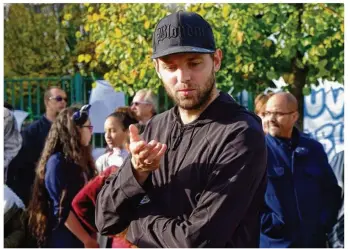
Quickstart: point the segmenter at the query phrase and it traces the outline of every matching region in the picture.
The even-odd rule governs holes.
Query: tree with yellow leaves
[[[303,95],[308,94],[310,84],[317,84],[318,78],[343,82],[344,70],[344,4],[311,3],[305,4],[249,4],[233,3],[217,4],[205,3],[178,5],[183,9],[199,13],[212,25],[217,44],[224,52],[224,56],[222,68],[217,75],[217,86],[225,92],[234,87],[234,92],[238,92],[244,89],[256,93],[274,85],[271,80],[278,80],[281,76],[287,84],[287,88],[296,96],[300,103],[299,113],[303,114]],[[96,44],[95,53],[92,58],[85,54],[80,56],[80,61],[90,64],[97,65],[102,62],[106,63],[110,68],[103,76],[118,89],[131,93],[146,86],[157,90],[161,83],[155,74],[150,56],[152,47],[152,32],[157,22],[171,10],[162,4],[102,4],[97,8],[90,7],[88,15],[85,19],[85,27],[88,28],[89,37]]]

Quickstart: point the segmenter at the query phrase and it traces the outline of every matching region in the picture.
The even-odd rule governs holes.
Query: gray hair
[[[144,88],[136,92],[135,96],[138,95],[143,97],[143,100],[149,102],[152,106],[152,111],[154,115],[157,114],[157,99],[156,95],[152,92],[152,90]]]

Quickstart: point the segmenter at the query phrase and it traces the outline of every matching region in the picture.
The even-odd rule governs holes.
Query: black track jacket
[[[184,126],[179,116],[177,107],[156,116],[148,122],[142,137],[148,142],[154,139],[169,146],[162,160],[159,169],[151,173],[143,186],[139,185],[133,175],[131,162],[129,157],[119,171],[108,179],[97,198],[95,218],[97,228],[102,235],[111,235],[119,233],[129,226],[126,239],[139,247],[259,247],[260,213],[266,188],[266,149],[264,135],[259,118],[239,105],[227,93],[221,93],[205,110],[198,119]]]

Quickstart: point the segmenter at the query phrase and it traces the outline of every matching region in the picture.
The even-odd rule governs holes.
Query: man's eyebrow
[[[194,57],[192,57],[188,58],[188,61],[198,60],[202,60],[202,57],[198,56]]]

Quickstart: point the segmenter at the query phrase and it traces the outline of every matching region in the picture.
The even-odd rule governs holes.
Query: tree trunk
[[[306,83],[306,79],[308,70],[307,68],[301,69],[296,66],[295,63],[296,57],[293,61],[293,73],[295,74],[295,78],[294,82],[291,86],[291,90],[290,88],[291,93],[295,96],[298,101],[298,106],[299,118],[296,125],[298,129],[303,130],[304,107],[304,100],[303,89]]]
[[[304,55],[299,51],[298,50],[294,59],[293,57],[292,64],[292,72],[295,76],[293,84],[291,86],[291,90],[290,88],[291,93],[295,96],[298,101],[298,104],[299,118],[296,125],[298,129],[303,130],[304,107],[304,100],[303,89],[306,83],[306,79],[308,72],[308,67],[304,65],[304,69],[297,66],[297,60],[302,61]],[[304,4],[300,3],[294,5],[296,6],[296,7],[299,12],[299,16],[298,27],[301,33],[302,27],[302,17],[304,6]]]

